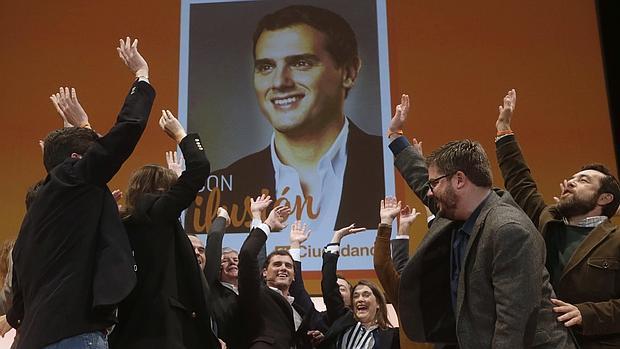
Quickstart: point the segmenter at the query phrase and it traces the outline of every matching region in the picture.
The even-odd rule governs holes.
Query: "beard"
[[[446,218],[451,220],[455,220],[455,213],[457,205],[457,197],[455,191],[450,184],[441,195],[434,195],[437,203],[439,204],[440,208],[438,212],[438,216]]]
[[[565,218],[571,218],[575,216],[583,215],[591,211],[596,207],[598,199],[598,192],[589,197],[578,197],[574,193],[567,197],[560,199],[556,207]]]

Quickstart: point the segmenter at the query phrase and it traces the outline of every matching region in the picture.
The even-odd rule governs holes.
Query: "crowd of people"
[[[476,140],[451,141],[425,156],[419,141],[407,139],[402,132],[410,110],[409,96],[403,95],[388,128],[389,147],[400,175],[432,214],[422,242],[409,257],[409,229],[419,213],[392,196],[363,205],[377,208],[363,213],[378,222],[374,251],[374,268],[381,286],[364,279],[353,285],[337,271],[341,240],[367,229],[353,224],[335,230],[322,255],[321,288],[326,311],[317,310],[303,282],[301,248],[312,231],[303,221],[289,222],[291,206],[273,204],[272,196],[261,194],[250,200],[252,219],[248,236],[239,251],[222,245],[230,220],[227,209],[220,207],[208,233],[206,248],[197,236],[186,233],[179,219],[193,202],[212,171],[199,135],[187,131],[169,110],[163,110],[158,125],[180,148],[182,159],[171,152],[166,154],[167,166],[145,165],[131,174],[123,205],[119,205],[120,191],[110,191],[107,185],[133,151],[147,124],[156,93],[149,81],[149,66],[138,50],[138,41],[127,38],[119,42],[118,54],[135,78],[113,127],[104,136],[94,132],[73,88],[62,88],[50,98],[64,122],[64,127],[50,132],[41,144],[47,176],[30,188],[26,197],[27,211],[16,241],[8,242],[0,248],[2,287],[0,294],[0,335],[16,328],[15,349],[106,348],[253,348],[317,348],[362,349],[400,348],[399,329],[388,320],[387,303],[394,304],[402,332],[413,341],[435,343],[438,348],[582,348],[620,347],[620,231],[611,219],[620,206],[620,186],[616,177],[602,164],[587,165],[561,183],[561,192],[552,205],[544,203],[511,126],[516,103],[516,90],[510,90],[503,99],[496,123],[496,152],[505,189],[494,188],[488,155]],[[290,247],[266,253],[266,240],[290,224]],[[286,26],[303,26],[321,31],[311,22],[287,19]],[[346,73],[340,90],[344,97],[352,85]],[[390,240],[395,219],[399,222],[397,238]],[[325,45],[329,46],[329,32],[322,32]],[[280,28],[263,28],[265,34]],[[288,89],[280,84],[272,89]]]

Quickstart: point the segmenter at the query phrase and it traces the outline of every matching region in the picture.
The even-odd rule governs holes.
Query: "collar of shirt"
[[[582,227],[587,227],[594,228],[608,219],[608,217],[604,216],[594,216],[590,217],[587,217],[576,223],[575,226]],[[570,225],[567,218],[563,218],[563,220],[566,225]]]
[[[295,299],[294,297],[290,296],[284,296],[284,295],[281,290],[278,289],[274,287],[268,286],[268,287],[274,291],[275,291],[281,295],[285,298],[286,298],[290,305],[292,305]]]
[[[238,288],[233,285],[233,284],[221,281],[220,282],[223,286],[232,290],[235,294],[239,295]]]
[[[482,208],[487,201],[491,193],[489,193],[463,224],[460,230],[464,232],[468,236],[470,236],[473,229],[476,221],[481,212]]]
[[[336,176],[341,177],[343,176],[347,158],[346,149],[346,141],[348,137],[349,123],[347,118],[345,118],[343,127],[333,143],[326,153],[321,158],[318,163],[318,172],[320,175],[320,182],[323,183],[324,176],[329,173]],[[275,148],[275,132],[272,136],[270,146],[271,157],[274,167],[276,182],[280,179],[281,181],[285,177],[291,176],[291,171],[293,171],[296,177],[297,174],[295,170],[290,166],[283,164],[278,157]]]

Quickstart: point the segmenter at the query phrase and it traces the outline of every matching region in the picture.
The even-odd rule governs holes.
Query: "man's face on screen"
[[[342,116],[342,107],[345,96],[345,90],[343,83],[345,76],[343,68],[337,68],[333,59],[326,49],[326,38],[324,34],[305,24],[298,24],[287,28],[271,31],[264,31],[257,40],[255,52],[254,86],[260,109],[275,129],[281,133],[293,135],[320,130],[328,123]]]

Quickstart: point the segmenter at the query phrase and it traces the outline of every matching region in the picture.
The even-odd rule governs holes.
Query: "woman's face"
[[[379,307],[377,300],[373,292],[368,286],[364,285],[359,285],[353,290],[352,301],[352,305],[355,316],[360,322],[364,324],[376,322],[377,314]]]

